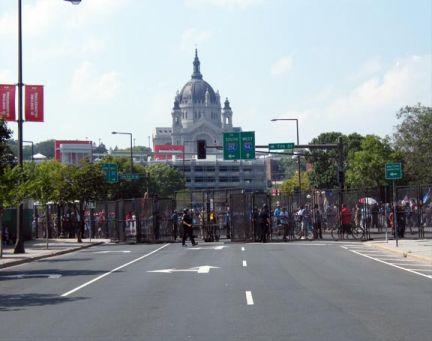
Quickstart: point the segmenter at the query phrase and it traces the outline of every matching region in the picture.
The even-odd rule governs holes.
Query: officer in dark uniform
[[[264,204],[259,214],[260,222],[260,233],[261,231],[260,241],[264,243],[267,242],[267,236],[269,232],[270,226],[270,213],[267,204]]]
[[[183,212],[182,222],[183,228],[183,234],[182,245],[186,247],[186,241],[188,235],[193,245],[194,246],[199,244],[195,242],[193,235],[192,218],[190,214],[189,213],[189,209],[185,208]]]

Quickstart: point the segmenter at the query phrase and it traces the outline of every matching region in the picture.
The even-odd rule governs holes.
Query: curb
[[[30,257],[23,259],[11,261],[3,264],[0,264],[0,269],[1,269],[18,265],[42,259],[65,254],[74,252],[82,249],[91,248],[89,247],[100,245],[105,243],[103,242],[96,242],[98,243],[93,243],[88,245],[84,245],[63,250],[55,251],[52,252],[47,254],[38,256]]]
[[[381,249],[398,255],[405,258],[409,258],[413,258],[427,263],[432,264],[432,260],[431,257],[425,256],[417,255],[411,252],[407,252],[406,250],[400,249],[399,250],[391,247],[386,247],[385,245],[369,243],[368,245],[372,246],[372,247]],[[404,254],[408,255],[405,257]]]

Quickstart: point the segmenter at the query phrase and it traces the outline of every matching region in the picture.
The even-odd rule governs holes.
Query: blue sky
[[[299,118],[300,143],[305,144],[323,132],[336,131],[384,136],[392,133],[397,122],[396,113],[400,107],[417,103],[432,106],[432,1],[428,0],[118,0],[83,0],[80,5],[74,6],[62,0],[23,0],[23,21],[24,83],[45,85],[45,123],[24,123],[24,139],[38,142],[50,139],[87,139],[113,147],[129,147],[129,137],[111,134],[112,130],[132,132],[136,145],[146,145],[156,126],[170,126],[174,96],[191,77],[194,50],[197,46],[204,79],[220,92],[222,99],[229,98],[234,115],[233,123],[247,131],[255,131],[257,144],[296,142],[295,122],[270,122],[272,118]],[[0,0],[0,83],[17,83],[17,0]],[[15,133],[17,125],[11,122],[9,126]]]

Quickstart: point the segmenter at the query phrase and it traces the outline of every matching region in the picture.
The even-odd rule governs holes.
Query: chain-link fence
[[[159,242],[174,241],[182,235],[181,218],[184,208],[190,209],[193,219],[194,235],[205,241],[231,240],[248,242],[262,240],[263,228],[263,220],[260,215],[264,205],[268,206],[269,220],[266,230],[268,235],[267,241],[286,240],[287,227],[283,225],[277,214],[282,210],[288,212],[288,230],[296,231],[296,238],[304,237],[300,230],[309,230],[314,237],[335,239],[333,232],[340,227],[340,211],[342,203],[351,211],[351,226],[361,232],[360,239],[376,239],[390,237],[394,232],[392,221],[393,192],[391,186],[377,189],[338,191],[340,190],[318,190],[292,194],[280,192],[275,196],[264,192],[253,192],[237,190],[187,191],[175,193],[175,199],[159,198],[144,198],[90,203],[84,214],[84,231],[80,231],[80,217],[76,204],[39,206],[35,206],[34,235],[40,238],[45,237],[47,232],[50,238],[73,238],[78,233],[82,233],[83,237],[102,238],[109,238],[114,241],[149,242]],[[404,231],[401,236],[407,238],[432,238],[432,185],[429,186],[397,187],[395,193],[397,204],[397,219]],[[299,213],[305,210],[310,223],[307,227]]]

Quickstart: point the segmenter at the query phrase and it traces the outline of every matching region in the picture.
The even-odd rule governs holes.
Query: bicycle
[[[342,226],[340,225],[336,226],[333,226],[330,231],[332,238],[335,241],[347,239],[349,239],[350,232],[346,233],[347,232],[342,232]],[[352,228],[351,231],[352,233]],[[345,237],[346,234],[346,239]]]
[[[342,234],[342,227],[340,224],[339,226],[335,226],[331,228],[330,232],[332,237],[332,239],[336,241],[340,239],[344,240],[345,239],[349,239],[349,236],[356,240],[360,240],[365,238],[365,234],[366,232],[364,228],[360,226],[354,226],[350,228],[350,231],[346,231]]]
[[[356,225],[358,226],[354,226],[351,230],[351,235],[352,235],[354,239],[358,240],[365,239],[365,234],[366,232],[364,228],[360,226]]]

